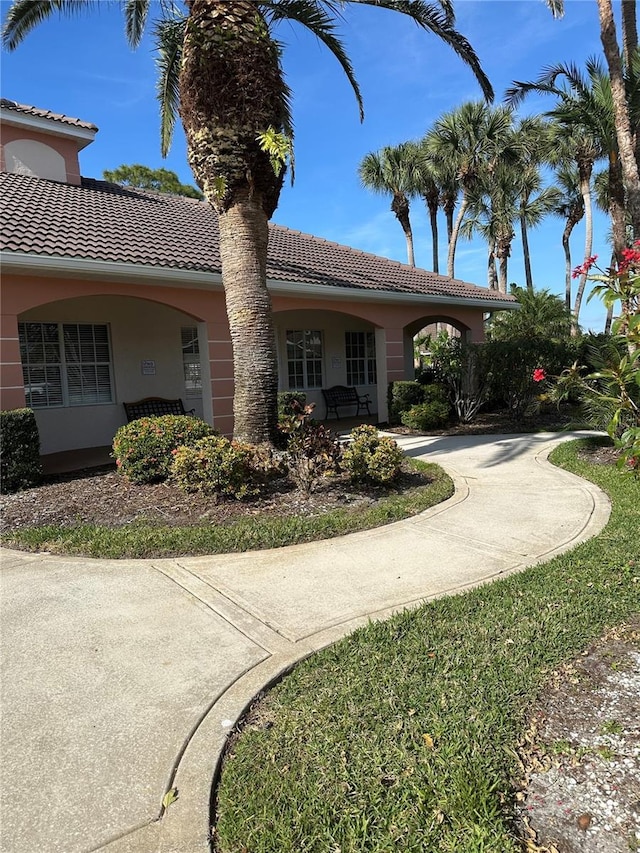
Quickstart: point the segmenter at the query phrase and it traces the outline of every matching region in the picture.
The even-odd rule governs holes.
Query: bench
[[[191,415],[195,414],[195,408],[186,412],[181,399],[169,399],[157,397],[149,397],[130,403],[123,403],[128,422],[145,417],[154,417],[166,415],[183,415],[187,414]]]
[[[368,394],[362,395],[358,394],[356,388],[338,385],[327,389],[322,389],[322,393],[325,401],[326,409],[326,419],[328,419],[331,412],[335,413],[337,419],[339,420],[338,408],[349,406],[356,406],[356,416],[360,414],[361,410],[366,409],[367,415],[371,415],[369,407],[371,401]]]

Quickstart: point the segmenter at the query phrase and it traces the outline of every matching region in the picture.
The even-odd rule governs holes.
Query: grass
[[[558,446],[551,460],[603,487],[614,504],[610,521],[600,535],[545,564],[461,595],[439,599],[383,622],[373,623],[301,663],[255,709],[224,764],[216,796],[215,850],[225,853],[298,853],[395,853],[399,851],[451,853],[505,853],[522,849],[514,827],[513,790],[519,773],[515,751],[530,704],[554,667],[580,652],[607,627],[623,622],[640,609],[640,506],[638,482],[609,466],[592,465],[578,458],[584,440]]]
[[[105,558],[135,558],[226,553],[272,548],[333,537],[376,527],[414,515],[448,498],[453,492],[453,484],[450,478],[439,466],[417,460],[409,460],[415,469],[424,473],[431,479],[428,484],[383,498],[369,508],[338,508],[320,515],[288,517],[258,516],[245,517],[227,525],[202,525],[183,527],[152,525],[139,522],[119,527],[109,527],[90,524],[80,524],[69,527],[50,525],[26,528],[3,535],[0,539],[7,546],[65,554]]]

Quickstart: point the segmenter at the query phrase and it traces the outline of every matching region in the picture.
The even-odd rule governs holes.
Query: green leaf
[[[167,792],[163,798],[162,803],[163,809],[165,810],[177,800],[179,796],[178,789],[174,787]]]

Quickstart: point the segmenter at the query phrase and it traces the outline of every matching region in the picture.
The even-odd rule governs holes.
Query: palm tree
[[[584,199],[580,186],[580,179],[577,168],[573,163],[563,163],[556,166],[555,177],[556,187],[561,192],[553,212],[565,221],[565,225],[562,237],[562,243],[565,256],[565,306],[567,311],[571,311],[572,293],[572,269],[570,245],[570,237],[574,227],[584,218]]]
[[[428,212],[432,239],[432,269],[435,273],[439,273],[438,213],[442,197],[437,166],[427,152],[423,144],[419,142],[416,156],[417,168],[415,183],[415,192],[423,198]]]
[[[520,304],[520,311],[500,311],[495,313],[490,320],[487,331],[492,340],[510,340],[527,339],[534,337],[555,340],[565,340],[569,337],[572,326],[571,314],[561,299],[547,290],[530,291],[526,288],[512,287],[512,291]]]
[[[366,188],[378,193],[392,196],[391,209],[401,225],[406,241],[408,264],[415,267],[413,239],[410,217],[410,197],[415,194],[418,180],[417,174],[418,170],[417,147],[414,143],[406,142],[394,147],[386,146],[381,151],[368,153],[361,162],[358,171],[361,183]]]
[[[222,272],[233,351],[235,387],[234,403],[235,437],[253,443],[272,440],[277,424],[277,362],[271,303],[266,284],[268,221],[277,206],[292,136],[288,90],[283,77],[280,46],[273,36],[273,29],[281,20],[295,20],[310,30],[335,55],[353,88],[362,114],[362,102],[355,74],[335,27],[341,11],[351,0],[185,0],[186,13],[182,14],[170,2],[158,5],[163,16],[155,22],[154,33],[158,47],[162,150],[168,151],[175,119],[179,113],[186,134],[189,164],[206,198],[218,213]],[[492,89],[469,42],[457,30],[450,0],[441,0],[439,7],[419,0],[362,0],[365,4],[402,12],[445,41],[471,67],[487,98],[493,98]],[[91,8],[91,0],[13,0],[3,27],[3,44],[12,51],[34,27],[54,12],[76,13]],[[128,42],[134,47],[140,45],[152,0],[122,0]]]
[[[632,69],[635,63],[640,61],[638,54],[638,37],[636,11],[636,0],[621,0],[623,41],[622,52],[618,44],[615,21],[613,13],[612,0],[597,0],[601,40],[610,78],[615,132],[631,225],[636,239],[640,236],[640,164],[639,160],[640,144],[637,131],[638,124],[632,114],[632,102],[634,95],[625,84],[624,68]],[[564,0],[545,0],[555,17],[562,17],[564,10]]]
[[[553,94],[558,98],[558,105],[546,115],[556,121],[552,146],[555,151],[555,162],[566,162],[570,156],[577,165],[584,204],[585,226],[585,238],[584,261],[591,257],[593,240],[591,178],[595,162],[605,153],[606,149],[602,136],[591,115],[593,91],[588,82],[574,65],[559,64],[545,69],[536,82],[517,82],[506,92],[506,101],[515,106],[531,91]],[[587,278],[586,272],[580,276],[574,306],[575,328],[576,333],[578,319]],[[558,85],[558,78],[564,82]]]
[[[469,193],[467,211],[460,230],[461,235],[470,238],[477,232],[486,240],[489,249],[488,262],[489,288],[498,290],[503,293],[507,293],[508,262],[511,252],[511,245],[515,235],[513,224],[518,215],[517,208],[518,193],[517,182],[511,169],[504,164],[498,164],[492,172],[481,177],[473,190]]]
[[[543,188],[540,167],[549,162],[552,135],[549,123],[539,116],[522,118],[517,125],[515,131],[519,144],[519,164],[514,170],[514,179],[518,183],[519,191],[518,210],[524,262],[526,287],[529,291],[533,291],[533,279],[528,237],[528,229],[537,227],[547,214],[551,213],[557,201],[557,191],[552,187]]]
[[[460,205],[449,243],[447,273],[450,277],[454,277],[455,248],[462,221],[468,207],[472,192],[477,188],[483,174],[494,169],[499,161],[505,157],[507,150],[506,145],[511,128],[512,118],[511,111],[506,107],[491,108],[481,102],[469,102],[439,118],[425,138],[425,144],[432,157],[439,163],[448,165],[455,170],[462,196]]]

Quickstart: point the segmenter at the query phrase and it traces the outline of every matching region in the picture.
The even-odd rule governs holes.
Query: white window
[[[368,385],[375,385],[377,381],[375,342],[375,333],[371,331],[345,332],[345,348],[347,380],[347,386]]]
[[[20,347],[27,406],[38,408],[102,404],[113,402],[111,360],[108,327],[104,325],[86,324],[31,323],[18,323]]]
[[[317,388],[322,388],[322,367],[323,355],[322,332],[317,330],[286,330],[287,352],[288,381],[290,389]]]
[[[183,366],[185,387],[185,393],[187,398],[198,398],[202,396],[202,381],[201,364],[199,350],[198,329],[195,327],[182,327],[181,332]]]

